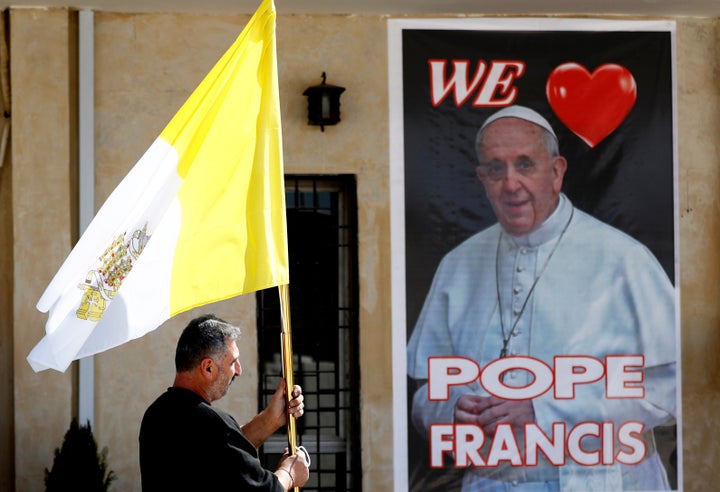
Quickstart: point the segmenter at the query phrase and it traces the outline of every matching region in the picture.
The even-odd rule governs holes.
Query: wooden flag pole
[[[292,398],[292,390],[294,386],[293,374],[293,359],[291,329],[290,314],[289,284],[278,285],[280,300],[281,322],[281,350],[283,374],[286,384],[286,393],[288,403]],[[291,455],[297,455],[297,438],[295,417],[288,414],[287,423],[288,449]],[[294,492],[299,492],[299,487],[294,487]]]

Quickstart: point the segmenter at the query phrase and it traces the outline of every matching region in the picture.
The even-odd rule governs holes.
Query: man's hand
[[[286,449],[284,456],[281,459],[275,474],[287,492],[294,487],[302,487],[308,481],[309,475],[309,465],[305,459],[304,454],[300,453],[291,456]]]
[[[522,429],[524,424],[535,421],[535,415],[531,400],[512,401],[500,399],[494,396],[464,395],[457,400],[454,415],[455,423],[472,423],[480,426],[487,437],[493,437],[498,423],[508,423],[515,429]]]
[[[288,405],[288,413],[294,416],[296,419],[302,417],[304,414],[304,397],[302,393],[302,388],[298,385],[294,385],[292,392],[292,398]]]
[[[256,447],[260,447],[270,435],[287,423],[287,415],[290,414],[297,418],[301,417],[304,413],[304,398],[302,394],[302,388],[298,385],[294,385],[292,393],[293,398],[287,403],[285,388],[286,384],[284,379],[281,379],[267,407],[251,420],[242,427],[243,433]]]
[[[292,398],[288,403],[287,401],[285,388],[286,384],[284,379],[281,379],[272,398],[265,411],[268,412],[269,417],[273,419],[277,423],[276,430],[287,424],[287,414],[293,415],[296,418],[300,418],[304,413],[304,398],[300,385],[293,385]]]

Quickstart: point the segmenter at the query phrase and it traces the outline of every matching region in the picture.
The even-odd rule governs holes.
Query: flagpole
[[[294,386],[293,375],[293,359],[291,329],[290,314],[289,285],[287,284],[278,285],[280,299],[281,321],[281,349],[283,376],[286,383],[286,393],[288,403],[292,398],[292,391]],[[288,448],[291,455],[297,454],[297,438],[295,417],[292,415],[288,415],[287,423]],[[294,492],[299,492],[299,487],[294,487]]]

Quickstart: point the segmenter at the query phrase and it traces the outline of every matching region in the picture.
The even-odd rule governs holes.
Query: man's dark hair
[[[218,318],[214,315],[209,314],[193,319],[185,328],[178,341],[175,358],[176,371],[181,372],[193,369],[198,366],[203,359],[208,358],[217,360],[223,356],[227,350],[227,341],[237,341],[240,336],[240,328]]]

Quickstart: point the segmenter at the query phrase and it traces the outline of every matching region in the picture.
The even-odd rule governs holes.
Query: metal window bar
[[[295,381],[302,386],[305,399],[305,415],[297,421],[298,442],[307,448],[312,457],[311,476],[303,491],[361,491],[361,469],[359,435],[358,293],[357,278],[357,211],[354,176],[287,176],[286,181],[286,200],[290,262],[290,301],[294,356],[293,361]],[[276,288],[258,292],[259,401],[261,408],[267,405],[281,374],[279,300]],[[288,443],[282,432],[267,441],[261,451],[261,461],[273,470]]]

